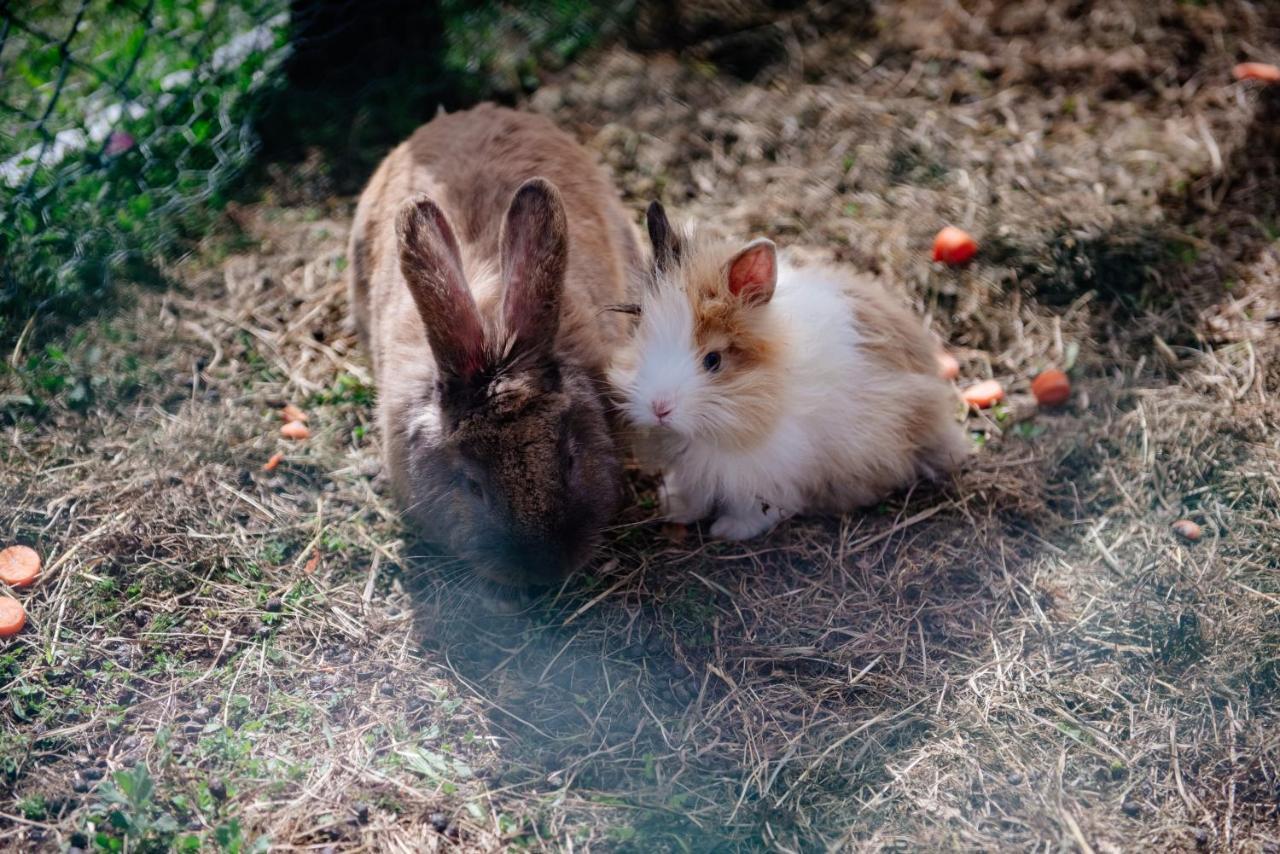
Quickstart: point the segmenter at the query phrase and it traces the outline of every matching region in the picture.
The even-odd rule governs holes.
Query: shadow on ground
[[[890,778],[882,759],[932,736],[941,695],[994,636],[1005,636],[1018,618],[1054,607],[1029,573],[1043,542],[1023,530],[1033,514],[1048,520],[1043,494],[999,495],[1000,513],[983,511],[1006,476],[986,465],[968,474],[949,491],[897,497],[869,516],[833,521],[803,520],[756,544],[705,543],[698,528],[659,527],[636,514],[611,537],[602,569],[513,613],[496,613],[426,558],[415,567],[416,623],[424,644],[481,700],[510,765],[495,784],[549,802],[559,798],[629,807],[636,850],[710,850],[722,845],[802,845],[816,835],[835,839],[847,826],[849,804],[874,800]]]

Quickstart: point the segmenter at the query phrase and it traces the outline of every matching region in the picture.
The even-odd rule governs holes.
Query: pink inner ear
[[[729,289],[732,294],[744,299],[757,300],[767,300],[771,297],[776,279],[775,254],[771,245],[765,243],[745,250],[732,261],[729,269],[728,280]]]

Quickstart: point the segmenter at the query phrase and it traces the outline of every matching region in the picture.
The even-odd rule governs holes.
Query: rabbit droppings
[[[722,539],[747,539],[763,533],[793,514],[811,511],[841,512],[872,503],[922,476],[935,477],[954,469],[969,451],[969,442],[957,421],[954,391],[936,375],[936,346],[918,318],[894,301],[874,279],[829,267],[794,267],[778,258],[774,244],[765,238],[734,245],[693,229],[678,235],[656,201],[647,212],[654,257],[633,338],[610,372],[626,414],[642,435],[641,454],[663,471],[663,513],[674,522],[691,522],[717,511],[711,534]]]
[[[622,467],[605,404],[605,369],[624,336],[623,319],[603,307],[620,301],[642,258],[635,231],[592,155],[544,118],[487,105],[433,119],[392,152],[373,175],[358,204],[349,251],[351,303],[362,342],[370,354],[378,390],[377,416],[382,437],[384,470],[407,518],[420,534],[464,559],[479,575],[505,587],[554,584],[583,563],[621,500]]]

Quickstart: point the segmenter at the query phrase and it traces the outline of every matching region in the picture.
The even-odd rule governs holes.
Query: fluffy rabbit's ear
[[[777,273],[776,247],[773,242],[765,238],[759,238],[750,242],[729,261],[727,274],[729,291],[748,304],[765,304],[771,299],[776,285]]]
[[[503,311],[506,328],[513,337],[516,352],[551,349],[560,324],[560,307],[568,255],[568,237],[566,216],[558,191],[545,179],[533,178],[521,185],[511,201],[501,233],[501,264],[505,287]]]
[[[434,357],[444,375],[466,379],[479,371],[484,363],[484,334],[474,300],[466,283],[458,244],[444,212],[426,196],[418,196],[402,205],[396,223],[401,269],[425,326]]]
[[[646,213],[647,227],[652,246],[655,272],[669,271],[679,264],[681,251],[680,241],[669,221],[661,203],[656,200],[650,203]]]

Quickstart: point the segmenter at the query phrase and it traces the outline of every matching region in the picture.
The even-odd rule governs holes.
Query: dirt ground
[[[675,56],[603,48],[545,83],[526,106],[552,116],[600,154],[636,216],[656,196],[675,214],[875,271],[922,314],[963,365],[960,386],[994,376],[1011,392],[1006,407],[967,417],[978,454],[951,483],[914,489],[862,514],[793,520],[759,542],[729,545],[654,521],[654,483],[634,475],[631,500],[589,574],[517,612],[497,612],[479,603],[461,566],[410,538],[381,494],[368,367],[345,320],[345,237],[355,199],[326,195],[323,160],[275,168],[259,202],[234,208],[198,252],[172,268],[172,290],[128,289],[117,308],[78,327],[65,348],[17,350],[0,378],[0,541],[32,544],[46,559],[42,583],[21,593],[31,624],[0,648],[0,847],[12,850],[619,850],[1172,850],[1280,852],[1280,89],[1231,79],[1238,60],[1280,61],[1280,9],[1262,2],[910,2],[855,16],[839,3],[790,13],[767,26],[776,61],[731,76],[702,50]],[[947,222],[977,234],[983,251],[962,270],[930,263],[931,237]],[[1075,393],[1065,408],[1036,411],[1028,381],[1049,364],[1071,367]],[[277,408],[289,401],[309,412],[309,440],[281,440]],[[1191,544],[1169,530],[1180,517],[1200,523],[1204,537]]]

